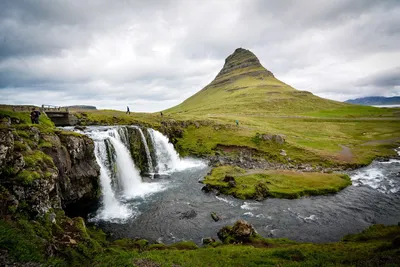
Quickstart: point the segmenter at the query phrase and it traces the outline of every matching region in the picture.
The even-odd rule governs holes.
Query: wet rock
[[[211,244],[217,241],[215,239],[211,237],[206,237],[208,238],[203,238],[202,240],[202,244],[207,245]]]
[[[257,236],[257,232],[252,225],[248,223],[249,222],[243,220],[239,220],[232,226],[234,227],[226,226],[224,227],[218,232],[218,236],[221,241],[225,243],[243,243],[250,242],[252,237],[256,237]]]
[[[185,211],[187,212],[182,212],[180,216],[179,215],[179,219],[192,219],[196,217],[197,216],[197,212],[196,211],[192,209],[193,210]]]
[[[242,220],[238,220],[233,226],[232,229],[232,233],[237,239],[242,240],[247,240],[251,237],[257,234],[256,230],[254,228],[251,224],[246,221]]]
[[[216,222],[220,220],[220,217],[214,212],[212,212],[211,215],[212,219]]]
[[[206,193],[209,193],[213,191],[213,187],[209,184],[205,184],[207,185],[203,186],[201,190]]]
[[[83,131],[87,129],[85,128],[87,127],[78,125],[73,128],[76,130],[78,130]]]

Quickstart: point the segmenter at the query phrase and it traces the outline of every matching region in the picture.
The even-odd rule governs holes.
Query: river
[[[102,208],[90,215],[90,220],[115,238],[144,238],[149,240],[170,243],[185,240],[192,240],[200,245],[202,237],[213,237],[217,239],[217,231],[226,225],[232,225],[237,219],[243,219],[253,224],[259,233],[265,237],[288,238],[296,241],[311,242],[328,242],[337,241],[347,234],[359,232],[373,224],[397,224],[400,220],[400,160],[394,159],[382,162],[375,161],[369,166],[349,172],[353,185],[334,195],[307,197],[292,200],[286,199],[267,199],[261,202],[246,200],[241,200],[228,196],[209,194],[200,191],[203,185],[199,182],[210,169],[206,162],[194,159],[180,159],[167,139],[157,132],[151,135],[159,150],[158,157],[166,157],[161,165],[164,174],[154,179],[140,177],[132,161],[117,162],[130,154],[117,152],[115,167],[124,169],[125,179],[132,184],[127,191],[119,191],[112,188],[112,173],[103,158],[105,151],[102,143],[111,137],[114,148],[124,150],[119,143],[123,143],[123,137],[118,137],[118,131],[93,127],[86,133],[95,140],[97,149],[96,154],[102,168],[103,192]],[[222,219],[215,223],[209,214],[215,211]]]

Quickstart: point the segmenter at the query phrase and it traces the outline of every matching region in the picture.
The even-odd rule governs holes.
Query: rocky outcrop
[[[257,232],[253,226],[249,223],[246,221],[242,220],[238,220],[233,226],[234,227],[227,226],[223,227],[217,234],[220,240],[225,243],[247,243],[253,241],[250,239],[258,237],[256,236],[258,236]]]
[[[94,144],[92,140],[85,136],[80,136],[59,134],[59,135],[53,136],[55,145],[49,148],[43,148],[44,152],[52,157],[54,163],[58,170],[57,185],[58,191],[58,195],[61,201],[62,207],[67,209],[70,213],[78,215],[87,213],[91,206],[95,204],[100,196],[99,174],[99,167],[96,161],[94,153]],[[62,145],[58,146],[59,142]]]
[[[142,175],[148,174],[150,171],[150,166],[149,161],[146,150],[140,131],[138,127],[127,127],[129,142],[131,156],[135,163],[136,167],[140,170]],[[155,155],[155,151],[150,137],[146,129],[142,129],[142,132],[146,141],[151,157],[152,162],[152,166],[156,166]]]
[[[63,208],[67,210],[73,206],[77,207],[81,210],[89,205],[96,203],[100,195],[99,176],[99,167],[95,159],[93,141],[87,137],[76,134],[72,135],[59,131],[47,133],[43,133],[36,127],[21,125],[17,130],[10,128],[0,129],[0,185],[2,189],[0,200],[4,205],[10,205],[8,210],[2,209],[1,213],[5,215],[16,210],[23,210],[33,216],[42,215],[53,209]]]

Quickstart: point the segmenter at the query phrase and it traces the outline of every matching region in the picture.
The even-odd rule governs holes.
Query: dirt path
[[[340,145],[340,146],[342,149],[339,154],[338,159],[345,162],[352,162],[353,160],[353,156],[352,152],[350,148],[343,145]]]

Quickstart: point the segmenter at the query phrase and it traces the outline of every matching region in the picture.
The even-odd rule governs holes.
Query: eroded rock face
[[[13,156],[14,146],[14,138],[11,130],[9,129],[0,129],[0,167],[5,166],[8,162],[12,160]]]
[[[83,206],[97,202],[100,193],[99,176],[99,167],[94,156],[94,142],[86,136],[79,136],[59,134],[43,134],[35,127],[27,127],[17,132],[8,128],[0,130],[0,188],[2,192],[0,199],[0,207],[12,204],[12,209],[23,209],[33,216],[45,214],[52,209],[66,208],[71,205]],[[6,215],[10,210],[1,208],[2,215]],[[17,135],[22,132],[22,136]]]
[[[80,200],[90,201],[97,200],[99,193],[99,178],[100,171],[94,155],[94,144],[92,140],[85,136],[76,137],[78,136],[66,135],[68,136],[60,136],[62,147],[52,147],[51,150],[45,150],[45,152],[53,158],[54,163],[59,171],[58,181],[59,191],[62,201],[64,207],[72,203],[78,202]]]

